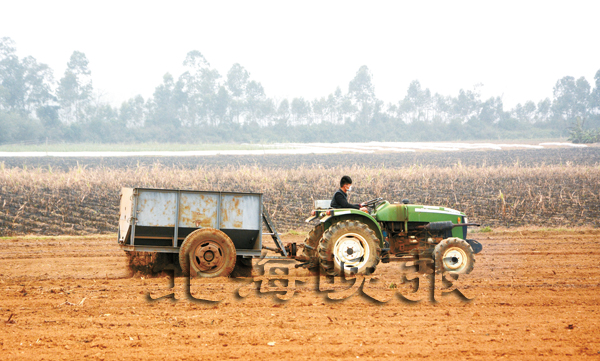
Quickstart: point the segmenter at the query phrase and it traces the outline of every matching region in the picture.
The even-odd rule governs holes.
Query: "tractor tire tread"
[[[445,272],[441,259],[446,249],[454,247],[463,249],[469,259],[466,268],[459,273],[465,274],[469,274],[473,270],[475,262],[474,253],[470,245],[464,240],[460,238],[455,237],[451,237],[443,240],[438,244],[436,246],[433,251],[432,256],[434,263],[435,272],[439,274]]]
[[[333,237],[339,233],[343,234],[352,230],[364,233],[372,242],[375,249],[372,259],[369,265],[358,273],[372,272],[380,261],[381,249],[378,239],[372,229],[362,222],[351,220],[346,220],[332,225],[323,235],[318,247],[318,253],[320,266],[323,273],[328,276],[338,276],[340,272],[337,271],[335,267],[333,252]]]

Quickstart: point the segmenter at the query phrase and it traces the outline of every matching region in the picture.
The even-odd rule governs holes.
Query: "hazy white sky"
[[[551,97],[553,86],[563,76],[586,77],[593,87],[594,75],[600,68],[600,1],[359,1],[140,1],[52,1],[0,0],[0,37],[11,37],[16,43],[19,56],[30,55],[53,68],[56,81],[61,78],[73,50],[83,51],[89,60],[95,89],[105,94],[105,99],[116,105],[137,94],[149,98],[167,71],[177,77],[183,72],[182,63],[188,51],[199,50],[223,77],[236,61],[248,70],[252,78],[262,83],[268,96],[278,99],[298,97],[309,99],[326,96],[340,86],[344,91],[360,66],[367,65],[373,74],[376,96],[387,102],[395,102],[403,98],[410,82],[416,79],[433,92],[455,96],[460,88],[471,89],[480,82],[483,97],[502,96],[507,110],[517,103]]]

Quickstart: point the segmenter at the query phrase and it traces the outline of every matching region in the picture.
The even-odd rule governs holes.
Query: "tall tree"
[[[335,124],[340,124],[344,122],[342,111],[342,105],[344,101],[344,97],[340,88],[341,87],[337,87],[334,93],[330,94],[327,99],[327,106],[328,108],[327,113],[331,115],[329,121]]]
[[[596,128],[600,127],[600,70],[598,70],[595,75],[594,79],[595,81],[594,88],[591,93],[589,99],[589,113],[591,122],[587,123],[592,126],[590,127]]]
[[[250,122],[256,122],[260,124],[261,120],[264,126],[270,121],[269,117],[271,114],[270,106],[265,94],[264,89],[261,83],[253,80],[247,84],[246,93],[246,99],[245,108],[248,112],[248,117]]]
[[[491,125],[497,123],[502,120],[504,116],[503,103],[501,97],[492,97],[487,100],[481,104],[479,113],[477,118],[481,124]],[[517,106],[521,107],[520,104]]]
[[[476,86],[474,90],[466,90],[460,89],[458,96],[454,98],[453,105],[453,110],[454,116],[460,119],[465,122],[475,117],[479,114],[481,102],[480,99],[479,86]]]
[[[590,85],[584,77],[579,78],[577,82],[573,76],[567,76],[557,81],[554,90],[553,112],[557,116],[568,122],[576,119],[576,117],[587,118],[587,113],[590,91]]]
[[[307,101],[302,97],[298,98],[295,98],[292,100],[290,109],[294,120],[294,125],[304,125],[310,123],[310,115],[311,111],[310,102]]]
[[[363,65],[358,70],[354,78],[349,82],[348,93],[353,103],[358,109],[357,120],[364,124],[368,124],[372,118],[373,114],[374,101],[375,99],[374,87],[372,83],[372,75],[367,66]]]
[[[549,98],[545,98],[545,99],[538,102],[537,107],[537,114],[536,116],[537,122],[546,122],[550,119],[552,102]]]
[[[226,87],[231,94],[231,102],[230,106],[236,122],[241,124],[242,120],[240,118],[244,110],[244,99],[245,99],[250,75],[248,71],[239,64],[235,62],[227,74]]]
[[[119,112],[119,122],[124,126],[128,128],[134,128],[144,126],[145,122],[146,112],[145,106],[145,102],[142,96],[139,95],[133,98],[132,98],[127,101],[122,103]]]
[[[279,124],[288,126],[289,125],[290,115],[290,105],[288,100],[287,99],[283,99],[279,104],[276,115],[277,115],[278,121]]]
[[[51,91],[51,86],[53,82],[53,77],[51,69],[45,64],[38,63],[35,58],[28,56],[20,60],[15,53],[16,49],[13,41],[9,38],[2,38],[0,41],[0,107],[9,111],[18,112],[23,115],[30,115],[34,113],[37,108],[48,104],[53,98]]]
[[[593,106],[596,110],[600,111],[600,70],[598,70],[595,75],[594,80],[595,78],[595,86],[593,92],[592,92],[590,100]]]
[[[321,98],[313,100],[312,104],[312,108],[314,117],[314,123],[320,123],[329,118],[328,109],[329,111],[328,106],[327,99],[323,97],[321,97]]]
[[[230,106],[230,94],[224,86],[220,86],[218,91],[216,95],[213,107],[214,119],[215,119],[214,124],[216,125],[225,124],[230,125],[231,121],[231,118],[229,110]]]
[[[184,111],[184,123],[189,125],[202,124],[215,124],[216,99],[219,86],[217,82],[220,76],[217,70],[210,68],[210,64],[198,50],[189,51],[183,64],[188,70],[180,76],[183,87],[183,91],[187,97],[187,101]]]
[[[70,58],[65,71],[64,76],[60,79],[57,91],[58,100],[61,107],[59,113],[61,120],[67,124],[74,123],[81,123],[85,118],[85,108],[90,102],[93,89],[91,76],[91,72],[88,67],[89,63],[84,53],[78,51],[74,51]]]
[[[407,122],[416,121],[430,122],[433,111],[433,101],[430,90],[428,89],[423,90],[419,81],[414,79],[410,84],[405,97],[401,103],[400,106],[406,118],[405,119]]]
[[[147,121],[147,125],[156,127],[168,130],[182,126],[181,116],[183,105],[185,98],[182,91],[183,85],[181,81],[175,83],[172,74],[166,73],[163,77],[163,83],[156,88],[152,100],[147,103],[149,110]]]

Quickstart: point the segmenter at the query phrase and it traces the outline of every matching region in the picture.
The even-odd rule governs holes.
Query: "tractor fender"
[[[370,215],[364,212],[356,210],[340,210],[336,210],[332,215],[324,217],[320,220],[326,230],[333,224],[344,221],[348,220],[352,220],[359,221],[365,224],[374,231],[380,243],[380,247],[384,248],[384,240],[383,233],[377,221]]]

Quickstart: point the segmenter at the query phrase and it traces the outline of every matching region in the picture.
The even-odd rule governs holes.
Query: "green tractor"
[[[450,208],[409,204],[408,200],[392,204],[379,198],[362,204],[368,208],[368,213],[355,209],[329,209],[329,201],[315,201],[315,208],[306,222],[320,221],[309,233],[304,243],[303,254],[296,259],[306,262],[302,266],[314,269],[320,267],[325,274],[333,276],[343,274],[372,274],[379,262],[384,262],[423,259],[432,259],[436,273],[449,272],[461,274],[471,273],[475,260],[473,255],[480,252],[483,247],[477,241],[467,239],[467,228],[479,224],[469,223],[464,213]]]

